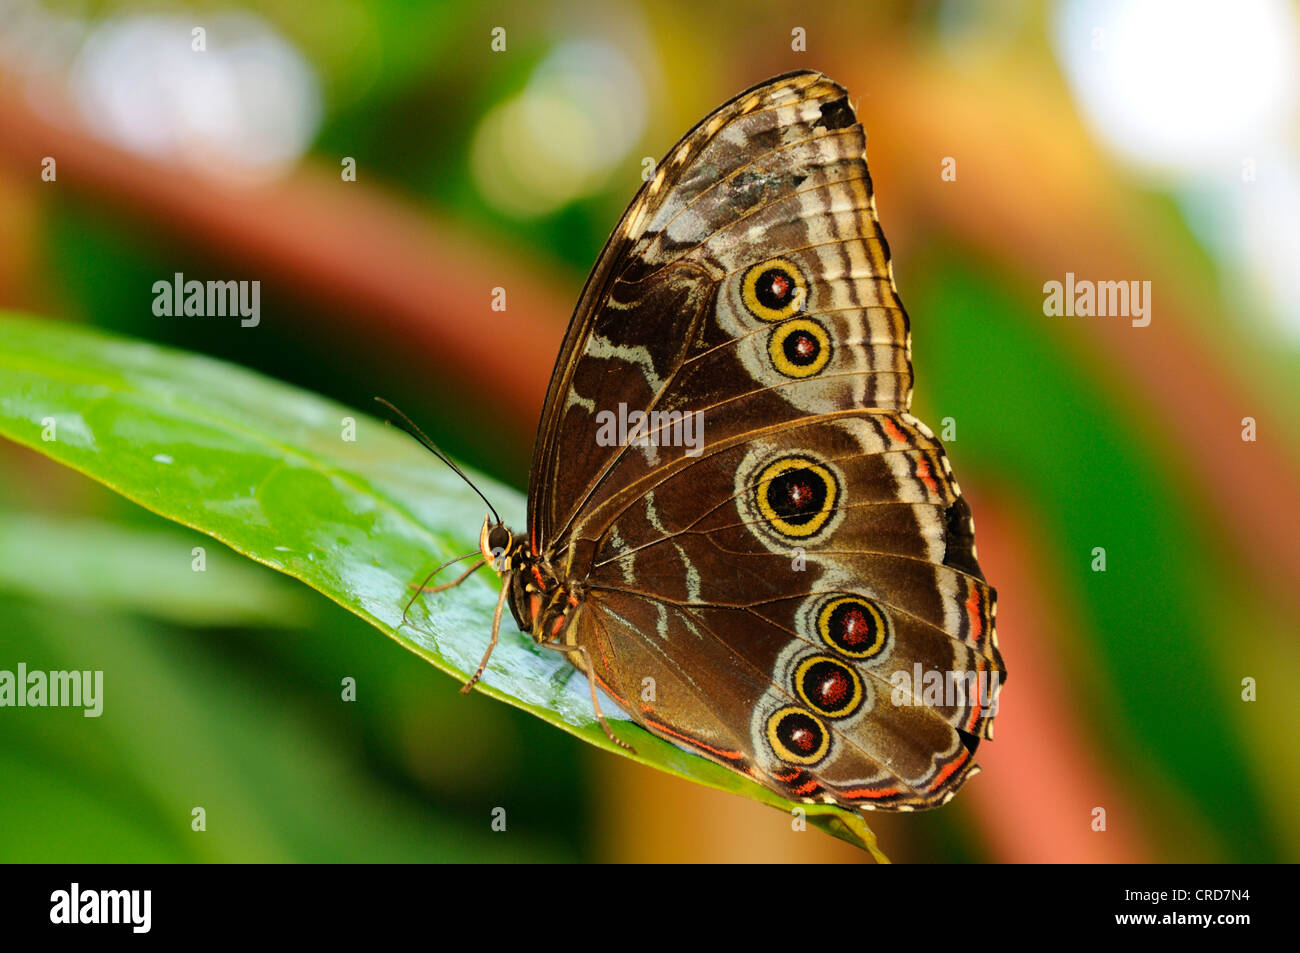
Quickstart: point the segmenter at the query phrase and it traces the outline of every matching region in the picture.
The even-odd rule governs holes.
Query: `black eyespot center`
[[[815,697],[824,707],[833,708],[842,703],[849,694],[852,685],[850,676],[846,673],[843,666],[825,661],[819,661],[813,665],[805,676],[804,686],[810,697]]]
[[[764,307],[774,311],[780,311],[793,299],[797,286],[795,278],[783,267],[771,267],[762,272],[755,284],[755,296]]]
[[[767,488],[768,501],[775,513],[787,522],[796,525],[805,524],[821,513],[825,506],[828,490],[826,480],[812,468],[802,467],[787,470],[771,480]]]
[[[783,715],[776,727],[776,731],[783,744],[792,751],[804,756],[812,754],[820,746],[823,732],[820,724],[810,716],[801,712],[791,711]]]
[[[805,330],[796,330],[785,336],[782,343],[783,351],[787,360],[796,366],[805,367],[815,363],[821,351],[821,344],[814,335]]]

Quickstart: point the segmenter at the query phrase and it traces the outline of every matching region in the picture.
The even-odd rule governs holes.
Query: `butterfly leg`
[[[616,736],[604,717],[599,703],[593,667],[588,649],[584,646],[574,646],[552,643],[539,643],[540,647],[564,653],[576,652],[582,655],[584,660],[594,711],[599,723],[609,740],[633,754],[636,754],[636,748]]]
[[[407,616],[411,607],[421,593],[437,593],[458,585],[474,572],[486,563],[486,559],[480,558],[454,581],[433,587],[427,587],[428,581],[445,567],[475,554],[471,553],[445,563],[430,572],[419,586],[410,586],[417,591],[406,604],[402,617],[402,623],[407,624]]]
[[[484,673],[490,657],[498,641],[499,631],[505,603],[510,587],[512,573],[508,571],[502,575],[502,588],[494,614],[490,641],[477,669],[470,679],[461,689],[462,694],[468,694]]]

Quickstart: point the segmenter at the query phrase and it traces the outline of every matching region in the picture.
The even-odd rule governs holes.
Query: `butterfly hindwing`
[[[992,638],[993,593],[980,576],[948,564],[946,516],[960,498],[945,478],[942,449],[906,418],[861,413],[817,418],[706,454],[639,496],[612,522],[591,563],[586,583],[598,619],[606,610],[622,617],[606,627],[618,635],[607,646],[614,670],[646,673],[646,653],[669,657],[713,690],[692,704],[652,706],[659,725],[678,734],[718,707],[720,681],[757,720],[741,748],[752,771],[773,780],[788,772],[759,722],[781,709],[807,707],[805,662],[842,691],[859,685],[859,702],[841,714],[826,704],[811,713],[829,741],[823,757],[804,769],[798,788],[819,777],[819,797],[891,807],[936,803],[965,776],[974,739],[989,734],[1001,660]],[[919,672],[970,673],[960,692],[935,695],[930,684],[914,676]],[[792,472],[812,490],[805,507],[778,505]],[[630,600],[656,605],[638,624],[628,624]],[[634,697],[628,711],[643,716]],[[791,460],[803,470],[783,468]]]

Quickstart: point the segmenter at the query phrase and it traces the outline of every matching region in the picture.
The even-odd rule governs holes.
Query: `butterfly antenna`
[[[390,410],[398,419],[395,425],[404,430],[440,459],[468,485],[483,501],[491,513],[496,524],[501,524],[500,516],[490,502],[463,470],[438,448],[430,438],[406,415],[392,403],[381,397],[373,398]],[[392,425],[394,421],[386,421]]]

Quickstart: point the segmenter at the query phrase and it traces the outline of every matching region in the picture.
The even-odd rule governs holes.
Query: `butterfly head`
[[[480,549],[483,556],[497,573],[507,577],[509,606],[521,630],[532,635],[539,642],[554,640],[559,634],[571,608],[577,604],[574,599],[578,589],[561,583],[545,558],[531,554],[526,536],[518,536],[502,523],[485,516],[480,535]]]
[[[498,573],[512,569],[512,557],[516,548],[516,541],[513,532],[501,522],[493,522],[490,516],[485,516],[480,535],[480,549],[483,556]]]

